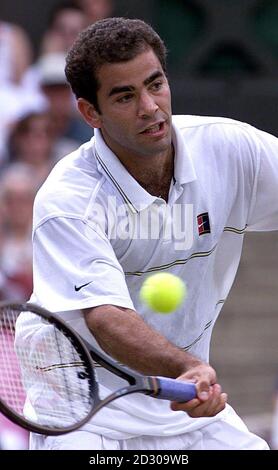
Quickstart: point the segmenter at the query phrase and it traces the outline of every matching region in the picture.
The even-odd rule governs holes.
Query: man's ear
[[[101,126],[101,119],[100,115],[97,111],[93,105],[83,98],[78,98],[77,103],[77,104],[79,111],[87,123],[92,127],[96,128],[100,128]]]

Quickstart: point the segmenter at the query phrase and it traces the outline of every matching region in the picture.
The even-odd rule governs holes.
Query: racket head
[[[0,302],[0,411],[10,419],[30,431],[48,435],[58,435],[70,432],[84,425],[91,417],[100,401],[97,382],[91,357],[88,351],[80,338],[67,324],[46,310],[31,303],[16,303]]]

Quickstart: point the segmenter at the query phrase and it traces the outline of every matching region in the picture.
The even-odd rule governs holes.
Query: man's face
[[[100,111],[98,125],[107,144],[120,159],[151,158],[171,151],[171,98],[169,84],[160,63],[153,50],[148,49],[129,61],[120,63],[102,65],[98,73],[98,79],[100,86],[97,96]]]

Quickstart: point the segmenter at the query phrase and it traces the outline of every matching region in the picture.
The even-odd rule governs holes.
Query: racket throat
[[[130,386],[122,388],[116,391],[100,401],[94,408],[91,417],[93,416],[104,407],[108,405],[110,403],[115,400],[131,394],[138,393],[151,394],[151,392],[145,390],[147,389],[141,386],[135,385],[134,386]]]

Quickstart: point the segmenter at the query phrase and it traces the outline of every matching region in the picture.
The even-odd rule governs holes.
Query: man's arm
[[[212,416],[224,409],[227,398],[227,394],[221,393],[221,386],[216,383],[216,374],[213,368],[190,354],[180,349],[171,343],[167,339],[147,325],[135,311],[110,305],[105,305],[85,310],[85,321],[102,349],[108,354],[129,367],[146,375],[157,375],[194,381],[197,386],[198,398],[194,399],[187,403],[172,403],[172,409],[186,411],[191,417],[206,416]]]

